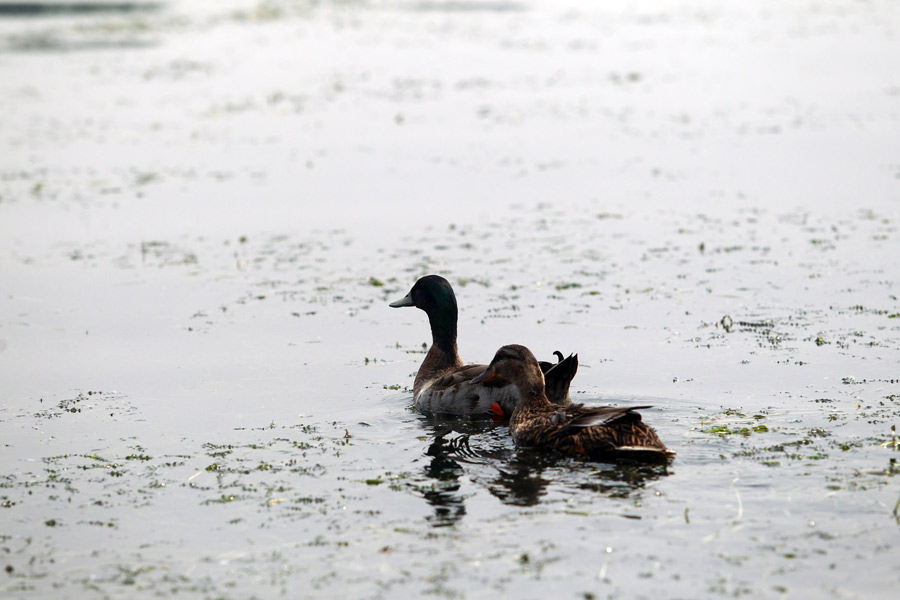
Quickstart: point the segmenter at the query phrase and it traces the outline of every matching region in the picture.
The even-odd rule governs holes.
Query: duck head
[[[544,378],[537,360],[529,349],[520,345],[506,345],[499,349],[485,371],[469,382],[473,384],[490,381],[495,378],[500,378],[512,382],[518,389],[521,397],[524,401],[547,402],[544,386]]]
[[[436,275],[428,275],[419,279],[404,298],[391,303],[389,306],[394,308],[405,307],[415,307],[425,311],[428,316],[432,331],[434,343],[441,346],[455,346],[457,333],[458,307],[454,292],[449,282],[443,277]]]
[[[389,306],[394,308],[414,306],[423,310],[427,313],[434,310],[458,312],[455,295],[449,282],[443,277],[436,275],[428,275],[419,279],[404,298],[391,303]]]

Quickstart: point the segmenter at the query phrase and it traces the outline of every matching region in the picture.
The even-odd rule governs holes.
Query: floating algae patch
[[[264,509],[285,502],[289,507],[286,517],[313,502],[303,484],[304,479],[320,477],[327,471],[326,463],[350,444],[350,433],[344,428],[334,435],[318,433],[318,427],[302,425],[294,427],[262,428],[248,432],[249,440],[202,444],[193,452],[173,454],[135,443],[133,438],[120,440],[115,449],[48,456],[40,460],[41,467],[4,474],[1,486],[3,508],[14,509],[8,516],[15,519],[18,511],[36,503],[49,509],[63,504],[67,510],[86,510],[84,519],[56,519],[57,523],[94,522],[112,522],[122,515],[113,513],[125,508],[154,506],[170,496],[202,505],[237,502],[251,502]]]
[[[307,439],[280,437],[261,442],[238,444],[204,444],[207,456],[215,460],[189,478],[190,485],[197,489],[213,493],[213,497],[206,499],[204,503],[218,503],[250,500],[268,505],[289,502],[295,492],[297,476],[317,477],[324,474],[328,468],[319,462],[312,462],[318,456],[340,454],[336,447],[344,447],[349,443],[347,437],[332,439],[317,434]],[[200,477],[205,473],[212,475],[216,478],[212,482],[209,477]],[[223,493],[232,490],[236,493]]]
[[[854,400],[855,406],[849,413],[838,413],[830,406],[840,402],[833,399],[813,398],[810,411],[767,408],[751,414],[740,409],[729,409],[703,417],[696,431],[706,436],[708,441],[721,440],[718,451],[722,460],[750,460],[769,467],[782,467],[793,473],[802,472],[804,476],[816,475],[822,487],[834,492],[841,490],[863,491],[877,489],[889,483],[896,471],[896,458],[889,455],[900,447],[896,426],[886,424],[900,417],[896,408],[887,398],[865,405]],[[866,468],[861,466],[874,462],[887,467]],[[872,435],[872,427],[883,429],[883,435]],[[692,439],[692,444],[706,444],[703,437]],[[844,384],[856,383],[845,379]]]
[[[305,522],[311,517],[323,518],[340,532],[347,504],[354,504],[353,515],[375,514],[370,508],[362,509],[353,482],[338,483],[345,478],[333,468],[344,460],[343,452],[353,449],[353,434],[338,422],[331,422],[235,429],[221,441],[198,443],[183,439],[177,454],[159,439],[144,441],[131,437],[107,442],[103,449],[49,456],[36,463],[24,464],[0,478],[0,507],[14,534],[0,538],[13,577],[6,591],[41,588],[64,564],[70,581],[81,581],[86,589],[108,592],[121,586],[141,585],[143,589],[206,589],[210,583],[201,570],[192,574],[181,558],[171,556],[172,549],[185,543],[209,551],[208,540],[220,538],[220,553],[233,545],[235,533]],[[58,551],[59,544],[70,544],[76,539],[94,549],[87,561]],[[313,525],[326,546],[347,543],[326,533],[327,523]],[[296,532],[299,546],[310,536],[304,527]],[[90,562],[91,577],[78,578]],[[141,540],[140,545],[129,543],[122,547],[121,539]],[[222,556],[212,555],[210,565],[218,565]],[[120,547],[115,557],[107,548]],[[254,553],[250,565],[262,559]]]
[[[137,408],[129,401],[125,395],[113,392],[93,391],[81,392],[71,398],[65,398],[54,403],[49,402],[42,398],[37,401],[42,408],[34,413],[34,417],[42,419],[57,419],[69,415],[92,411],[106,413],[111,417],[134,414]]]
[[[769,431],[767,425],[758,425],[750,427],[730,427],[726,425],[717,425],[701,430],[705,433],[713,433],[724,437],[727,436],[737,434],[745,436],[749,436],[753,433],[764,433]]]
[[[768,426],[760,421],[767,419],[765,414],[754,414],[749,417],[737,409],[727,409],[721,414],[705,418],[702,423],[704,427],[700,430],[704,433],[714,434],[724,437],[735,435],[749,436],[755,433],[765,433],[769,432]]]

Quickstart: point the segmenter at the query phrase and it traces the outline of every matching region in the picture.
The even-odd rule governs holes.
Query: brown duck
[[[457,351],[458,306],[454,292],[448,280],[436,275],[429,275],[419,279],[405,297],[390,304],[391,307],[417,307],[427,314],[432,332],[433,342],[416,374],[413,388],[414,404],[423,412],[457,414],[490,414],[495,403],[510,414],[518,401],[518,390],[512,383],[500,377],[484,384],[471,384],[472,378],[484,371],[485,365],[464,365]],[[570,404],[569,387],[578,367],[577,354],[564,359],[561,353],[557,352],[558,363],[543,362],[540,368],[545,371],[547,397],[560,407]]]
[[[641,415],[634,411],[650,406],[627,407],[585,407],[582,403],[562,408],[553,404],[547,399],[543,375],[536,359],[528,349],[519,345],[508,345],[499,349],[488,367],[470,383],[483,385],[498,377],[512,382],[518,388],[520,400],[511,414],[510,431],[516,444],[521,446],[551,448],[565,453],[603,460],[626,458],[645,461],[664,462],[674,457],[674,452],[666,448],[653,429],[642,422]],[[494,413],[503,414],[502,406],[493,406]]]

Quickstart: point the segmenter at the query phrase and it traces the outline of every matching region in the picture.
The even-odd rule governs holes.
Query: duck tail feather
[[[570,356],[550,366],[544,373],[548,385],[568,385],[574,377],[578,368],[578,359],[577,354],[571,354]]]

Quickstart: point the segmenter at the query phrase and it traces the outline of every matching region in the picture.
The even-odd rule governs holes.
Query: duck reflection
[[[543,476],[545,471],[559,462],[559,458],[552,453],[547,453],[529,449],[520,449],[504,464],[496,466],[496,475],[485,483],[490,492],[504,503],[521,506],[532,506],[538,504],[546,492],[551,480]]]
[[[579,489],[591,491],[613,498],[629,498],[639,496],[644,490],[647,484],[669,475],[668,466],[659,464],[643,464],[631,462],[619,461],[619,462],[603,465],[593,480],[582,482],[578,485]]]
[[[461,492],[460,478],[464,473],[463,467],[460,463],[478,455],[470,449],[469,439],[472,434],[481,434],[490,430],[493,425],[490,419],[475,419],[432,416],[426,418],[426,427],[431,429],[431,440],[425,454],[431,458],[424,469],[425,481],[420,490],[426,501],[434,509],[434,514],[429,517],[429,521],[436,527],[450,526],[458,522],[466,515],[465,497]]]
[[[574,460],[556,453],[533,449],[520,449],[505,466],[497,466],[497,476],[487,482],[486,488],[495,496],[507,505],[532,506],[538,504],[547,494],[548,487],[554,483],[567,487],[598,493],[608,497],[619,498],[639,496],[648,484],[668,474],[666,465],[647,465],[620,461],[613,463],[600,463]],[[549,470],[553,475],[546,475]]]
[[[649,484],[669,474],[667,465],[641,463],[627,460],[605,463],[575,459],[544,449],[517,448],[510,437],[507,428],[489,419],[437,417],[428,416],[424,424],[429,431],[428,444],[425,453],[430,459],[423,472],[424,481],[417,487],[434,512],[428,519],[436,527],[455,525],[466,515],[465,496],[460,479],[464,477],[486,489],[503,503],[518,506],[534,506],[543,501],[553,487],[599,494],[611,498],[634,498],[642,495]]]
[[[434,514],[429,519],[434,526],[446,526],[455,524],[466,514],[464,498],[460,491],[459,477],[464,473],[462,466],[448,455],[452,452],[453,444],[448,444],[443,436],[437,435],[425,453],[432,457],[425,469],[426,478],[433,480],[430,489],[426,486],[422,491],[425,499],[434,510]]]

